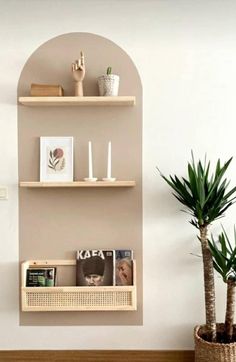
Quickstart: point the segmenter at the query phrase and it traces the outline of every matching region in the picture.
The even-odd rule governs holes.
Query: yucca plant
[[[185,206],[186,210],[184,210],[192,216],[190,223],[198,229],[200,233],[199,238],[201,243],[203,262],[205,300],[207,339],[209,341],[216,341],[216,329],[215,298],[214,273],[212,256],[209,247],[207,234],[209,225],[214,221],[224,216],[224,212],[231,206],[235,198],[233,195],[236,190],[236,187],[227,192],[229,183],[223,178],[232,158],[230,158],[222,167],[219,159],[214,171],[210,177],[210,161],[203,163],[199,160],[196,164],[192,153],[192,161],[188,165],[188,173],[187,178],[178,178],[177,175],[166,177],[160,172],[161,176],[173,190],[173,195]]]
[[[234,227],[234,245],[233,247],[229,239],[225,230],[223,229],[222,233],[218,236],[217,243],[212,235],[211,240],[212,241],[208,241],[209,245],[213,258],[213,265],[216,271],[221,275],[223,280],[227,285],[227,293],[226,308],[225,321],[224,342],[229,343],[233,341],[233,328],[235,308],[235,298],[236,276],[236,231]]]

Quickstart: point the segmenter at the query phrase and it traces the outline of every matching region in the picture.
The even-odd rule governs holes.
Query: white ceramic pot
[[[101,96],[116,96],[118,95],[119,87],[119,76],[117,75],[112,74],[108,75],[104,75],[98,78],[99,94]]]

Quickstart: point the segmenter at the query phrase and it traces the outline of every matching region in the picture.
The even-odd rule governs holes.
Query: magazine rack
[[[136,290],[136,274],[135,261],[133,261],[133,286],[114,286],[92,287],[61,286],[49,287],[26,287],[26,270],[30,267],[44,267],[67,266],[76,266],[76,260],[48,260],[46,261],[38,260],[22,262],[21,289],[21,297],[22,311],[29,312],[54,311],[132,311],[137,309]]]

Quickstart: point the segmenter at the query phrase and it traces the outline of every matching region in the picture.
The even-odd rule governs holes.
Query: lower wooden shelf
[[[27,312],[65,311],[133,311],[137,309],[136,290],[136,285],[128,286],[114,286],[92,287],[61,286],[49,287],[25,287],[26,283],[26,270],[30,267],[44,267],[62,265],[76,265],[76,260],[49,260],[47,261],[27,261],[22,264],[22,278],[21,297],[22,311]],[[134,283],[135,281],[135,261],[134,263]]]

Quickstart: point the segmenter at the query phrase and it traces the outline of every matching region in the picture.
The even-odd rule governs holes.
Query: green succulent
[[[112,71],[112,67],[109,66],[107,69],[107,75],[111,75]]]

